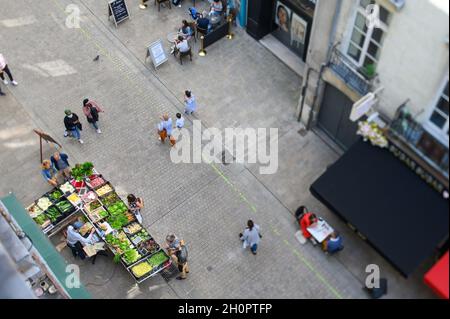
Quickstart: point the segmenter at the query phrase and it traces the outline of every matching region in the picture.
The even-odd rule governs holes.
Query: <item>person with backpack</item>
[[[92,125],[98,134],[101,134],[102,132],[99,127],[98,123],[99,119],[99,113],[100,113],[104,112],[102,108],[95,102],[86,98],[83,102],[83,112],[86,117],[88,122]]]
[[[189,272],[188,257],[188,253],[186,245],[184,241],[177,238],[174,234],[171,234],[166,237],[166,243],[168,252],[172,259],[178,267],[180,274],[176,279],[178,280],[182,280],[186,279]]]
[[[79,120],[79,117],[74,112],[73,114],[71,110],[67,109],[65,112],[64,124],[66,129],[66,131],[64,135],[66,137],[70,134],[72,135],[71,136],[78,140],[79,143],[82,144],[84,143],[82,139],[81,140],[81,135],[80,131],[82,130],[82,125]]]

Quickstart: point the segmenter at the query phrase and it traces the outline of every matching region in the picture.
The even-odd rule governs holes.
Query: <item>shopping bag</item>
[[[307,240],[303,235],[301,231],[300,230],[295,233],[296,240],[297,239],[302,245],[306,244]]]

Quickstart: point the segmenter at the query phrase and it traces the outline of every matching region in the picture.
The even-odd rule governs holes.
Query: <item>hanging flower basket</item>
[[[362,136],[365,142],[370,141],[373,146],[377,146],[381,148],[386,148],[388,145],[388,141],[383,132],[376,123],[370,123],[367,121],[362,121],[358,123],[359,128],[357,132],[358,135]]]

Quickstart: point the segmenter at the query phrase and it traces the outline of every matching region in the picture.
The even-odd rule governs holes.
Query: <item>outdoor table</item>
[[[317,242],[321,243],[330,235],[334,232],[334,230],[326,221],[318,219],[320,220],[312,226],[308,227],[307,229]]]
[[[181,33],[177,32],[172,32],[167,35],[167,40],[171,43],[175,43],[175,40],[179,37],[177,36]]]

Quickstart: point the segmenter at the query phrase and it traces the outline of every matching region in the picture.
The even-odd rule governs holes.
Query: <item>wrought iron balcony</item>
[[[328,64],[329,68],[337,75],[351,88],[358,93],[363,96],[369,93],[371,89],[372,85],[371,81],[361,72],[359,67],[355,65],[352,61],[335,47],[333,50],[331,58]]]
[[[407,110],[404,104],[398,111],[396,116],[389,126],[388,135],[392,138],[399,140],[409,147],[416,155],[432,167],[448,181],[449,176],[448,172],[449,166],[449,146],[443,143],[431,134],[419,123],[415,120]]]

